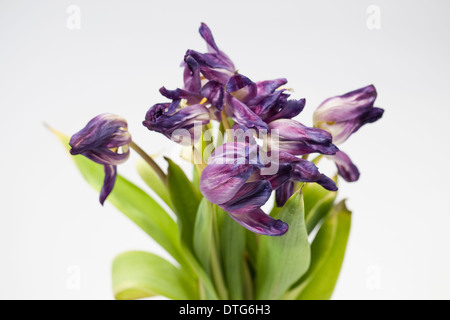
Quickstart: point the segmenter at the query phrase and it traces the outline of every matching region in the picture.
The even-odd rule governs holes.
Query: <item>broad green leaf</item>
[[[116,299],[121,300],[137,299],[159,295],[172,299],[178,300],[197,299],[197,290],[195,282],[191,279],[181,270],[159,256],[150,253],[139,251],[130,251],[117,256],[113,262],[112,269],[113,291]]]
[[[351,213],[346,207],[343,200],[332,209],[319,230],[311,246],[311,264],[309,270],[300,281],[301,282],[287,294],[287,298],[302,300],[326,300],[330,299],[334,290],[340,271],[344,257],[351,225]]]
[[[211,255],[212,247],[214,243],[213,238],[213,215],[212,204],[204,198],[203,198],[199,206],[197,213],[194,230],[194,250],[195,254],[201,265],[207,274],[211,276]]]
[[[310,248],[304,218],[303,196],[297,191],[283,207],[283,208],[274,218],[279,219],[289,224],[289,230],[285,235],[278,237],[261,236],[260,240],[257,260],[256,281],[256,299],[268,299],[273,300],[281,298],[290,287],[303,276],[309,267],[310,259]]]
[[[147,164],[143,159],[139,159],[136,165],[137,171],[140,176],[147,185],[172,209],[172,205],[169,193],[167,188],[156,173],[151,166]]]
[[[246,229],[245,228],[246,240],[246,250],[251,269],[252,270],[256,270],[257,258],[259,245],[259,241],[262,236],[254,233]]]
[[[244,228],[231,218],[228,213],[220,209],[218,213],[221,216],[219,228],[220,240],[220,253],[221,251],[223,269],[225,274],[225,280],[228,290],[230,299],[235,300],[240,300],[244,298],[243,283],[244,277],[242,264],[247,262],[244,258],[244,254],[246,243],[246,229]]]
[[[171,201],[175,212],[177,216],[177,220],[180,232],[181,241],[191,250],[193,249],[193,233],[197,211],[201,200],[201,196],[194,187],[181,168],[167,157],[166,160],[169,164],[168,169],[168,184]]]
[[[318,184],[314,183],[308,183],[303,187],[302,191],[304,196],[305,210],[305,215],[306,227],[309,234],[324,217],[328,213],[332,206],[337,196],[337,192],[329,191],[325,189]]]
[[[118,175],[113,189],[107,200],[134,222],[159,244],[179,262],[181,263],[185,262],[181,248],[178,233],[178,227],[172,218],[161,208],[159,204],[155,201],[146,193],[138,187],[126,179]],[[104,170],[102,165],[97,164],[81,155],[71,156],[84,178],[93,188],[99,192],[102,188],[104,177]],[[70,149],[68,137],[58,132],[53,131],[65,146],[68,152]]]

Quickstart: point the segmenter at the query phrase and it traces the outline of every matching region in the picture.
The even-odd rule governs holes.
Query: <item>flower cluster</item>
[[[334,181],[320,172],[316,165],[307,159],[309,154],[318,153],[332,159],[336,164],[339,174],[347,181],[356,181],[359,177],[359,172],[348,156],[337,148],[364,124],[376,121],[383,115],[383,109],[374,107],[376,92],[372,85],[324,101],[314,113],[314,127],[308,127],[294,119],[305,108],[305,99],[291,99],[284,86],[288,81],[283,78],[255,82],[237,71],[231,59],[218,47],[208,26],[202,23],[199,30],[207,45],[208,52],[202,53],[188,49],[182,62],[184,87],[171,90],[162,87],[159,92],[170,101],[153,105],[146,114],[143,125],[150,130],[158,132],[178,143],[193,145],[199,137],[194,134],[196,126],[202,127],[212,121],[220,121],[226,130],[229,126],[252,134],[248,141],[229,141],[220,146],[216,146],[201,174],[200,189],[205,198],[225,210],[236,221],[246,228],[258,234],[278,236],[287,232],[288,226],[285,222],[275,219],[263,212],[261,208],[275,190],[277,206],[283,206],[294,191],[297,182],[314,182],[331,191],[336,191],[337,187]],[[128,151],[118,155],[116,148],[128,145],[132,139],[126,130],[126,122],[119,118],[111,120],[110,116],[100,116],[90,122],[87,127],[71,138],[72,154],[82,154],[95,161],[104,165],[106,175],[101,197],[102,204],[112,188],[116,172],[116,165],[126,159]],[[264,170],[269,164],[264,160],[269,153],[277,153],[277,172],[268,173]],[[264,147],[258,145],[256,137],[260,134],[277,137],[277,141]]]

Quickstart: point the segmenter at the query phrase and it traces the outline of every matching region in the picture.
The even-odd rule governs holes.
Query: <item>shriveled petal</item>
[[[245,126],[249,128],[260,129],[268,129],[268,125],[246,105],[242,102],[229,94],[226,94],[226,111],[229,116],[236,122],[241,125]]]
[[[174,90],[169,90],[164,87],[161,87],[159,91],[164,96],[168,98],[173,100],[186,99],[189,104],[197,104],[202,100],[203,96],[198,92],[193,92],[178,88]]]
[[[288,224],[280,220],[276,220],[266,214],[260,209],[256,209],[251,211],[243,213],[237,214],[233,213],[229,213],[233,219],[244,227],[252,232],[263,235],[274,236],[280,236],[284,234],[288,231]]]
[[[201,83],[200,66],[198,62],[193,58],[189,56],[185,57],[184,81],[184,89],[190,92],[197,92],[199,91],[201,87]]]
[[[364,114],[372,108],[377,95],[376,88],[372,85],[352,91],[340,96],[336,96],[328,99],[321,103],[314,113],[314,123],[327,122],[339,122],[357,118]]]
[[[231,77],[228,81],[226,85],[226,92],[230,93],[234,97],[238,99],[244,103],[246,103],[255,97],[257,93],[257,87],[255,83],[248,78],[240,74],[236,74]]]
[[[113,148],[128,144],[131,140],[131,136],[127,130],[127,124],[126,120],[118,116],[110,114],[102,114],[95,117],[91,120],[88,123],[84,128],[72,136],[69,143],[71,147],[71,155],[82,154],[87,151],[103,148]]]
[[[174,131],[180,129],[187,130],[191,138],[191,142],[195,142],[194,129],[195,125],[202,125],[207,124],[210,120],[210,113],[203,105],[199,104],[190,105],[171,114],[165,109],[166,105],[164,104],[157,104],[150,108],[142,124],[150,130],[159,132],[172,139],[176,142],[182,142],[183,137],[180,132],[175,133]]]
[[[260,160],[258,150],[259,146],[257,145],[239,141],[237,142],[228,142],[216,148],[208,160],[208,164],[241,164],[252,165],[258,167],[262,166],[261,158]]]
[[[248,104],[258,104],[260,100],[273,93],[281,86],[286,84],[287,83],[287,79],[283,78],[279,78],[281,79],[268,80],[257,82],[256,81],[257,92],[257,96]]]
[[[342,177],[348,182],[353,182],[358,180],[360,175],[358,168],[355,166],[347,154],[341,151],[338,151],[334,156],[328,157],[333,160],[334,160],[338,170],[338,174]]]
[[[292,195],[294,190],[294,182],[290,181],[288,181],[280,186],[276,191],[275,196],[276,204],[278,207],[282,207]]]
[[[272,188],[270,182],[263,180],[259,181],[245,183],[233,197],[233,198],[226,202],[221,204],[221,206],[225,211],[235,213],[243,213],[254,210],[259,208],[266,203],[270,196],[272,191]]]
[[[225,101],[224,94],[224,88],[222,84],[216,81],[213,81],[213,80],[208,82],[201,88],[200,92],[203,97],[207,98],[207,99],[211,104],[211,105],[217,109],[217,111],[221,111],[223,109]]]
[[[108,197],[112,190],[114,186],[117,174],[117,169],[115,165],[105,165],[104,168],[105,176],[103,186],[101,190],[100,197],[99,199],[101,204],[103,205],[107,197]]]
[[[295,181],[306,182],[315,182],[321,185],[326,189],[332,191],[337,191],[337,187],[334,181],[325,175],[320,173],[318,169],[313,162],[308,161],[303,159],[299,159],[296,163],[292,164],[293,170],[292,168],[291,179]]]
[[[288,119],[280,119],[272,122],[269,125],[270,130],[278,130],[280,140],[279,145],[279,149],[290,153],[294,155],[301,155],[316,152],[324,154],[334,154],[339,150],[332,142],[332,138],[330,133],[324,130],[304,126],[304,125],[294,120]]]
[[[208,164],[201,174],[200,183],[200,188],[201,192],[206,199],[211,202],[220,205],[229,201],[234,197],[250,177],[253,171],[253,167],[249,165],[219,164]]]
[[[199,32],[203,39],[205,40],[207,44],[208,52],[212,53],[217,55],[222,62],[224,64],[225,64],[230,71],[234,71],[235,69],[234,65],[230,58],[218,48],[217,44],[216,44],[211,31],[209,27],[204,23],[201,23],[201,25],[199,29]]]
[[[282,91],[278,91],[274,93],[261,98],[257,104],[251,104],[251,102],[248,103],[249,108],[256,114],[263,119],[268,123],[270,118],[280,110],[280,106],[286,103],[287,99],[287,95],[285,95]]]
[[[376,121],[382,117],[384,110],[373,106],[377,95],[375,87],[371,85],[366,87],[350,92],[341,96],[333,97],[326,100],[316,109],[313,119],[314,126],[328,131],[332,134],[334,144],[340,144],[344,142],[355,132],[364,125]]]
[[[115,152],[107,148],[99,148],[92,150],[88,150],[82,153],[82,155],[95,162],[104,165],[118,165],[126,161],[129,157],[130,152],[128,146],[124,146],[122,149],[122,153]]]
[[[273,115],[267,119],[263,119],[269,123],[275,120],[280,119],[291,119],[293,118],[302,112],[304,108],[306,103],[306,99],[301,99],[297,100],[293,99],[292,100],[288,100],[287,102],[280,105],[279,110],[274,110]]]

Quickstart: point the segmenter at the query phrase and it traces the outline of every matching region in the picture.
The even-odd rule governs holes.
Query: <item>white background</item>
[[[194,1],[11,1],[1,0],[0,5],[0,102],[2,119],[0,169],[0,299],[112,299],[110,272],[112,258],[123,251],[137,249],[164,254],[142,231],[108,203],[101,207],[96,193],[88,187],[59,143],[42,125],[44,121],[69,135],[77,131],[93,116],[107,111],[127,117],[132,135],[149,153],[177,157],[177,148],[168,140],[140,125],[148,108],[155,103],[165,101],[157,91],[163,85],[171,89],[182,85],[182,70],[178,67],[187,48],[204,51],[205,46],[197,31],[202,20],[210,26],[218,44],[234,61],[240,72],[256,81],[286,76],[295,98],[307,98],[307,107],[298,119],[309,126],[314,108],[324,99],[373,83],[379,94],[376,105],[386,109],[383,119],[362,129],[342,146],[362,171],[358,183],[341,185],[340,197],[348,198],[348,206],[353,212],[353,224],[347,253],[334,299],[413,299],[450,298],[449,213],[449,120],[450,26],[448,1]],[[81,11],[81,30],[67,28],[67,7],[77,5]],[[381,30],[370,30],[367,26],[369,4],[380,7]],[[135,155],[118,170],[142,186],[134,170]],[[80,279],[80,287],[71,285],[74,276]]]

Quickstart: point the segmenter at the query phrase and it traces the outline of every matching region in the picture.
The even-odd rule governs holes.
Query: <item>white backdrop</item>
[[[286,77],[294,91],[293,98],[307,98],[306,110],[297,119],[310,126],[313,109],[324,99],[373,83],[379,94],[376,105],[386,109],[383,119],[352,136],[343,147],[360,168],[362,178],[356,184],[342,184],[340,192],[353,212],[353,224],[347,253],[334,299],[413,299],[450,298],[449,211],[448,119],[450,114],[448,95],[450,68],[449,1],[292,1],[285,0],[257,1],[141,1],[71,0],[47,1],[1,0],[0,6],[0,100],[2,123],[0,169],[0,298],[63,299],[112,299],[110,271],[112,259],[123,251],[136,249],[165,254],[142,231],[108,203],[101,207],[96,193],[88,187],[59,143],[42,125],[44,121],[69,135],[77,131],[93,116],[107,111],[127,117],[132,135],[149,153],[176,156],[176,147],[161,135],[150,132],[140,124],[148,108],[155,103],[165,101],[157,91],[163,85],[171,89],[182,85],[182,70],[178,67],[187,48],[204,50],[205,46],[197,31],[202,20],[210,26],[218,44],[234,61],[240,72],[255,80]],[[122,174],[142,185],[134,169],[134,158],[118,169]],[[379,29],[370,29],[367,23],[373,8],[379,11]]]

